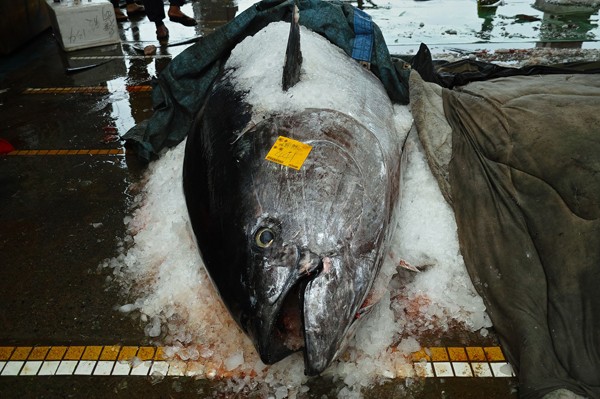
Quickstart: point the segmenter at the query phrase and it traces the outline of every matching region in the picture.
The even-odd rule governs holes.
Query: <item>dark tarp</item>
[[[485,303],[508,359],[517,370],[521,398],[539,398],[558,389],[566,389],[588,398],[600,398],[600,75],[556,75],[518,76],[473,83],[450,90],[422,81],[416,73],[411,76],[411,103],[419,135],[442,190],[454,208],[462,253],[470,276]]]
[[[122,136],[132,145],[140,157],[147,160],[163,148],[176,145],[185,138],[197,114],[204,103],[206,96],[233,48],[246,37],[254,34],[273,21],[290,20],[293,0],[265,0],[251,7],[226,24],[188,48],[172,60],[155,82],[152,96],[153,100],[154,114],[150,119],[139,124]],[[355,27],[355,8],[348,4],[338,1],[301,0],[297,2],[300,12],[300,24],[325,37],[331,42],[341,48],[351,57],[356,39]],[[373,22],[372,49],[370,64],[372,72],[380,78],[393,102],[408,103],[408,79],[409,69],[402,69],[403,62],[393,62],[379,28]],[[363,33],[361,26],[358,32]]]
[[[440,61],[433,60],[429,48],[422,43],[416,55],[406,59],[410,64],[412,69],[417,71],[423,80],[435,83],[447,88],[465,85],[471,82],[488,80],[501,77],[516,76],[532,76],[542,74],[600,73],[600,61],[582,61],[549,65],[529,65],[519,68],[503,66],[497,64],[469,59],[465,59],[454,62]],[[393,56],[393,60],[401,57]]]

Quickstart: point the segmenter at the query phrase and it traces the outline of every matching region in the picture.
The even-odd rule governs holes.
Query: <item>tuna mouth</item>
[[[283,295],[271,306],[264,309],[262,327],[258,329],[259,341],[258,349],[262,361],[267,364],[272,364],[295,352],[303,350],[306,345],[305,335],[304,304],[305,291],[308,284],[320,275],[323,268],[323,263],[320,257],[310,252],[304,252],[299,258],[295,273],[289,277],[287,287],[283,291]],[[306,364],[306,350],[304,358]]]
[[[279,312],[278,312],[274,328],[274,337],[286,348],[294,352],[301,350],[304,346],[304,331],[303,308],[303,302],[302,300],[307,281],[301,281],[293,286],[289,291],[285,297]]]
[[[307,376],[315,376],[321,374],[334,360],[346,341],[346,336],[356,320],[356,313],[364,298],[364,292],[368,287],[360,281],[356,282],[352,280],[353,274],[347,273],[348,265],[340,256],[319,256],[306,249],[300,251],[300,255],[284,280],[280,284],[280,295],[273,301],[258,302],[257,316],[254,320],[253,337],[262,361],[266,364],[276,363],[294,352],[302,351],[304,359],[304,371]]]

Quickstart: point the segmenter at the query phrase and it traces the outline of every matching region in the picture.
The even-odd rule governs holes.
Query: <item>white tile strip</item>
[[[475,377],[493,377],[493,376],[489,363],[485,362],[472,362],[471,365],[473,369]]]
[[[1,375],[4,376],[17,376],[19,373],[24,364],[24,361],[9,361],[7,363],[2,371]]]
[[[205,376],[206,371],[201,363],[192,363],[181,361],[145,361],[138,363],[133,366],[128,362],[81,360],[82,361],[39,361],[0,361],[0,376],[42,376],[61,375],[128,376]],[[416,362],[412,364],[400,365],[397,371],[397,378],[416,377],[427,378],[436,377],[440,378],[451,377],[496,377],[501,378],[516,377],[510,363],[504,362]]]
[[[438,377],[453,377],[454,373],[452,368],[450,362],[433,362],[435,374]]]
[[[510,364],[505,362],[495,362],[490,364],[493,373],[495,377],[513,377],[514,373]]]
[[[113,361],[102,361],[102,360],[97,362],[96,368],[94,370],[93,375],[97,375],[106,376],[111,375],[115,362]]]
[[[168,374],[169,367],[169,363],[165,361],[155,361],[153,364],[151,369],[149,375],[154,376],[167,376]]]
[[[144,361],[140,363],[133,366],[130,375],[141,376],[147,376],[149,372],[152,365],[152,361]]]
[[[73,375],[74,372],[77,365],[78,361],[61,361],[61,362],[56,372],[56,375]]]
[[[74,372],[74,375],[92,375],[92,373],[96,364],[96,361],[90,360],[84,360],[80,361],[77,367]]]
[[[42,363],[42,361],[27,361],[21,370],[19,375],[24,376],[36,376],[41,367]]]
[[[470,366],[468,362],[452,362],[452,366],[456,377],[473,377],[473,373]]]
[[[43,376],[55,375],[57,371],[60,364],[60,361],[44,361],[38,373],[38,375]]]
[[[119,375],[124,376],[129,374],[131,370],[131,366],[128,362],[124,362],[120,361],[116,362],[113,370],[112,375]]]
[[[429,362],[417,362],[419,363],[414,363],[414,367],[416,372],[416,376],[419,377],[435,377],[435,375],[433,369],[433,365]]]
[[[0,347],[0,355],[4,356],[0,364],[0,376],[51,376],[55,375],[84,376],[192,376],[198,378],[214,378],[218,373],[216,369],[210,369],[202,362],[174,360],[148,360],[142,361],[137,357],[127,361],[105,360],[60,360],[66,351],[66,347],[58,347],[53,351],[48,352],[48,347],[41,347],[31,352],[31,347],[24,347],[19,351],[13,351],[13,347]],[[495,377],[499,378],[516,377],[510,364],[502,359],[502,354],[490,347],[485,356],[492,356],[488,361],[476,352],[468,352],[470,358],[482,359],[478,361],[470,361],[455,348],[449,352],[450,357],[439,356],[434,360],[416,353],[412,358],[422,360],[413,362],[398,361],[392,377],[401,378],[415,377],[420,378],[446,378],[450,377],[465,378],[484,378]],[[90,346],[83,358],[90,359],[100,358],[99,347]],[[127,352],[120,353],[119,357],[126,358],[139,350],[135,347],[127,347]],[[156,351],[143,346],[142,357],[149,359]],[[71,359],[78,358],[77,351],[83,352],[82,347],[75,346],[73,354],[67,357]],[[33,353],[30,360],[22,354]],[[16,359],[23,360],[8,360],[11,355]],[[110,351],[108,356],[103,355],[104,358],[111,358]],[[42,360],[47,355],[50,360]],[[108,347],[112,352],[115,347]],[[118,346],[114,358],[119,351]]]

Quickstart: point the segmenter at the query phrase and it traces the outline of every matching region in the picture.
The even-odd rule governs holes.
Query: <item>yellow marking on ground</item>
[[[121,361],[128,361],[134,358],[135,357],[138,350],[138,346],[123,346],[118,356],[118,360]]]
[[[451,361],[468,361],[467,356],[465,349],[466,348],[460,347],[447,347],[449,355]]]
[[[11,355],[15,348],[14,346],[4,346],[0,347],[0,361],[4,361],[9,360]]]
[[[449,361],[448,354],[445,347],[432,347],[430,348],[429,348],[431,352],[431,357],[432,361]]]
[[[44,360],[46,356],[50,349],[50,347],[48,346],[37,346],[39,347],[34,347],[28,358],[28,360]]]
[[[98,360],[102,351],[103,347],[101,346],[87,346],[81,358],[81,360]]]
[[[471,361],[485,361],[486,359],[485,354],[482,347],[466,347],[466,349],[468,356]]]
[[[13,353],[10,359],[11,360],[23,361],[27,359],[32,349],[32,347],[17,347]]]
[[[136,92],[152,92],[152,85],[128,85],[121,88],[115,89],[111,87],[110,89],[105,86],[90,86],[68,87],[59,87],[37,88],[26,88],[23,90],[23,94],[65,94],[88,93],[106,93],[119,91]]]
[[[46,360],[57,361],[62,359],[66,352],[68,348],[65,346],[52,346],[46,358]]]
[[[105,346],[100,356],[100,360],[111,361],[112,361],[116,360],[119,352],[122,346],[118,346],[114,345],[116,346]]]
[[[66,360],[80,360],[81,357],[85,349],[85,346],[70,346],[65,354],[63,359]]]
[[[140,347],[138,352],[137,355],[138,358],[143,361],[152,360],[154,356],[155,351],[155,347]]]
[[[485,354],[486,352],[486,357],[488,361],[505,361],[505,359],[500,347],[483,347]]]
[[[202,378],[226,378],[238,376],[237,371],[227,371],[220,365],[209,359],[193,361],[166,356],[164,347],[148,346],[93,345],[85,346],[0,346],[0,377],[6,375],[51,375],[148,375],[157,373],[161,375],[187,375]],[[514,377],[510,364],[506,363],[501,347],[448,347],[441,346],[424,348],[407,356],[413,360],[408,363],[400,362],[396,370],[396,378],[402,378],[417,376],[425,378],[442,377]],[[143,364],[128,364],[135,358],[142,360]],[[33,362],[27,368],[28,360]],[[407,355],[398,353],[405,359]],[[62,360],[60,368],[56,364]]]
[[[155,355],[154,360],[161,361],[163,361],[167,359],[166,355],[164,353],[164,347],[157,347],[157,349]]]
[[[4,155],[13,156],[43,156],[66,155],[126,155],[126,150],[122,148],[117,149],[73,149],[69,150],[65,149],[55,150],[15,150],[10,152]]]
[[[431,359],[431,357],[429,356],[424,348],[422,348],[422,349],[412,354],[412,359],[414,362],[418,362],[423,360],[428,361],[432,360]]]

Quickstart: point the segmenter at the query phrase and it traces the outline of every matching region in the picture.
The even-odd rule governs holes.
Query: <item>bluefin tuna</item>
[[[189,214],[203,262],[224,303],[240,327],[252,340],[263,362],[270,365],[297,351],[303,351],[306,375],[317,375],[327,368],[343,350],[348,338],[381,294],[380,272],[393,230],[393,214],[398,204],[402,138],[396,131],[393,106],[380,81],[369,71],[325,39],[292,21],[273,23],[236,46],[217,80],[187,140],[183,172],[184,191]]]

